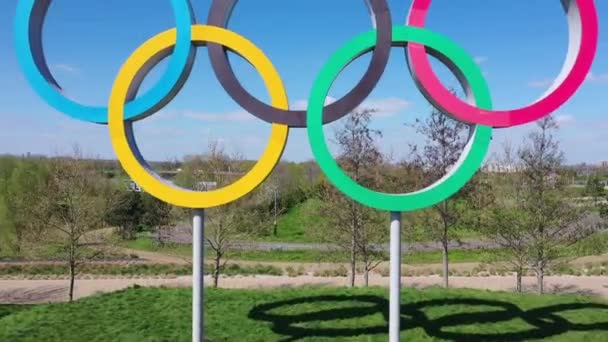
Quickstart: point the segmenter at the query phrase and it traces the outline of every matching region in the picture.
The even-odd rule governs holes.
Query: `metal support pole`
[[[276,236],[277,236],[277,196],[277,191],[276,187],[273,191],[274,195],[274,218],[273,231],[273,235]]]
[[[400,299],[401,277],[401,241],[400,237],[401,227],[401,212],[391,212],[390,237],[390,289],[389,312],[389,342],[400,342],[400,307],[401,303]]]
[[[193,289],[192,316],[192,342],[203,342],[204,338],[204,318],[203,311],[204,271],[204,209],[194,209],[193,214],[193,277],[192,281]]]

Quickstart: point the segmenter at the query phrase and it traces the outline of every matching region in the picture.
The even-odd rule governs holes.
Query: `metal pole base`
[[[400,299],[401,277],[401,241],[400,237],[401,227],[401,212],[391,212],[390,237],[390,289],[389,312],[389,342],[400,342]]]
[[[204,317],[203,312],[204,270],[204,209],[195,209],[193,212],[193,264],[192,280],[193,290],[192,315],[192,342],[204,342]]]

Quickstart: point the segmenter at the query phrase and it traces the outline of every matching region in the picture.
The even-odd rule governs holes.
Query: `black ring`
[[[335,121],[343,117],[360,105],[373,90],[382,76],[387,65],[392,45],[392,19],[386,0],[366,0],[377,27],[377,42],[368,68],[358,84],[342,98],[324,107],[323,120],[324,124]],[[287,125],[291,127],[306,127],[306,110],[286,110],[278,109],[263,102],[250,94],[241,84],[235,74],[229,61],[226,50],[221,44],[208,43],[208,51],[212,67],[220,83],[233,100],[250,113],[267,122]],[[226,28],[232,12],[238,0],[213,0],[208,18],[208,25]]]

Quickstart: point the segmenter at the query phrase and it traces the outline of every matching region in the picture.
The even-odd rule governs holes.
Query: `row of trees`
[[[69,299],[73,299],[74,281],[80,266],[89,261],[102,258],[115,253],[116,240],[114,232],[105,228],[116,227],[122,239],[134,239],[138,230],[144,227],[163,228],[171,225],[173,208],[147,194],[128,191],[122,183],[113,181],[99,166],[98,161],[87,157],[76,147],[70,156],[50,158],[26,158],[6,157],[0,159],[0,255],[11,255],[15,257],[37,258],[50,256],[65,261],[70,276]]]
[[[507,143],[503,152],[494,158],[512,172],[478,172],[468,184],[452,197],[427,209],[407,214],[405,232],[409,241],[433,239],[442,245],[443,285],[449,287],[449,244],[459,238],[458,233],[464,228],[473,229],[501,247],[495,253],[497,260],[506,261],[503,266],[516,274],[517,291],[522,291],[522,277],[529,269],[536,273],[538,292],[544,293],[544,277],[547,271],[567,261],[569,247],[604,228],[608,212],[607,206],[597,199],[606,199],[605,189],[594,181],[585,191],[592,192],[596,201],[591,205],[581,205],[572,200],[571,192],[568,188],[571,175],[564,167],[564,155],[555,136],[559,126],[551,116],[537,122],[537,127],[527,135],[516,150]],[[381,154],[375,142],[383,133],[370,127],[370,118],[375,110],[360,110],[348,116],[343,126],[334,132],[334,139],[340,149],[338,161],[343,169],[357,182],[367,187],[390,192],[404,192],[424,188],[440,178],[456,163],[465,147],[469,136],[469,126],[454,120],[434,109],[426,120],[418,120],[411,126],[425,138],[422,146],[410,145],[409,157],[395,163],[392,159]],[[354,287],[357,263],[361,263],[364,273],[364,284],[368,284],[368,272],[386,258],[379,245],[386,242],[388,237],[388,215],[365,207],[339,193],[334,187],[325,184],[317,195],[323,201],[320,209],[312,215],[322,215],[328,218],[326,225],[318,227],[318,235],[323,241],[335,243],[349,254],[349,284]],[[595,213],[599,202],[599,216]]]
[[[189,226],[191,211],[169,205],[144,192],[128,191],[123,181],[106,161],[85,157],[77,147],[69,157],[39,158],[23,158],[7,156],[0,158],[0,256],[36,258],[50,255],[65,261],[70,271],[70,298],[72,298],[74,279],[83,263],[111,253],[117,239],[132,240],[143,230],[153,231],[156,242],[161,246],[166,243],[170,230],[179,225]],[[308,186],[319,174],[313,164],[282,163],[263,187],[235,203],[207,210],[205,238],[214,255],[214,282],[216,286],[225,261],[225,255],[235,241],[242,237],[268,233],[269,222],[276,221],[276,216],[306,199]],[[208,154],[188,157],[185,162],[178,164],[181,168],[175,180],[179,186],[201,191],[201,184],[215,184],[218,188],[227,185],[243,174],[253,164],[237,155],[229,155],[219,144],[211,142]],[[276,223],[271,233],[277,234]],[[273,191],[269,191],[268,183],[272,185]]]
[[[75,148],[73,156],[41,160],[13,159],[4,159],[0,169],[3,175],[2,182],[1,205],[5,210],[6,215],[2,218],[1,225],[4,248],[9,248],[20,255],[52,253],[65,261],[70,275],[69,299],[73,299],[74,279],[80,265],[104,254],[107,245],[103,243],[104,235],[94,233],[104,226],[103,216],[109,206],[112,192],[112,188],[107,180],[100,175],[95,165],[84,160],[80,151]]]
[[[433,239],[442,245],[444,286],[449,287],[449,247],[463,227],[475,229],[501,246],[501,260],[507,260],[509,269],[517,274],[517,288],[521,291],[521,276],[531,269],[537,274],[539,291],[544,292],[543,279],[546,272],[564,259],[564,249],[603,228],[603,221],[595,219],[588,206],[581,206],[571,200],[566,180],[572,177],[563,167],[564,158],[555,135],[558,124],[550,117],[537,122],[537,129],[530,133],[517,150],[507,146],[498,161],[516,171],[499,173],[480,172],[456,195],[430,208],[406,215],[404,231],[409,241]],[[74,277],[80,264],[101,255],[109,234],[95,234],[105,227],[117,227],[121,239],[134,239],[142,227],[154,228],[158,244],[165,244],[166,232],[177,224],[190,222],[190,211],[168,205],[144,193],[126,191],[93,160],[85,158],[77,149],[70,158],[34,159],[0,158],[0,250],[9,248],[20,254],[49,244],[61,252],[70,270],[72,295]],[[205,237],[214,255],[213,277],[216,286],[225,261],[225,257],[235,241],[243,240],[252,235],[277,234],[276,217],[312,196],[320,198],[321,206],[306,214],[328,218],[310,231],[320,240],[338,245],[349,255],[349,284],[354,287],[358,264],[362,265],[365,285],[372,270],[387,257],[379,246],[388,240],[388,215],[366,207],[344,196],[325,180],[314,163],[281,163],[263,186],[239,201],[207,211]],[[335,131],[334,140],[340,150],[337,160],[355,181],[367,187],[387,192],[405,192],[424,188],[443,176],[457,161],[468,140],[469,127],[435,110],[426,120],[417,120],[412,127],[425,138],[422,146],[410,146],[408,158],[398,161],[381,153],[376,143],[383,133],[370,127],[374,109],[355,111],[346,118],[342,127]],[[241,176],[253,164],[238,155],[230,155],[216,143],[211,143],[208,154],[190,157],[181,164],[175,183],[187,188],[204,191],[209,186],[225,186]],[[591,181],[585,192],[594,197],[602,215],[608,212],[601,199],[606,197],[602,187]]]
[[[567,187],[568,182],[563,173],[564,156],[555,135],[558,125],[551,116],[537,122],[537,129],[529,134],[521,147],[516,150],[507,145],[503,153],[502,162],[511,165],[516,165],[519,172],[503,174],[495,178],[493,190],[497,195],[488,212],[485,224],[481,227],[486,235],[494,239],[503,249],[499,250],[510,263],[512,271],[517,274],[517,290],[522,291],[521,277],[527,269],[533,270],[537,277],[537,287],[539,294],[544,292],[544,276],[548,270],[566,261],[567,249],[576,243],[605,228],[604,218],[597,218],[590,207],[578,205],[572,199]]]

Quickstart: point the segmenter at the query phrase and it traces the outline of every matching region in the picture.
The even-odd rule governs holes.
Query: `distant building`
[[[519,171],[520,168],[516,165],[512,164],[505,164],[496,162],[492,162],[490,163],[486,163],[482,168],[483,172],[496,173],[513,173]]]

